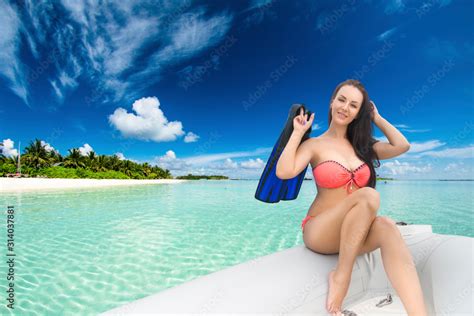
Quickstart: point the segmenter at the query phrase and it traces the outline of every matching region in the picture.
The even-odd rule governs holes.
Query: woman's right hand
[[[314,113],[312,113],[308,120],[308,114],[304,114],[303,108],[300,108],[300,112],[298,116],[296,116],[293,120],[293,128],[294,130],[303,134],[311,127],[314,119]]]

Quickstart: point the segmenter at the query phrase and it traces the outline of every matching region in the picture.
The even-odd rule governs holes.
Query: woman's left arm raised
[[[371,114],[371,117],[375,125],[382,131],[389,141],[390,142],[383,142],[381,141],[374,143],[373,148],[377,155],[379,160],[388,159],[398,156],[404,153],[409,150],[410,144],[402,133],[379,114],[377,109],[374,103],[370,101],[373,107],[373,110]]]

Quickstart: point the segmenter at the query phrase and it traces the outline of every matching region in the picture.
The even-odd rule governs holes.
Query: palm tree
[[[57,151],[54,150],[50,151],[50,157],[54,166],[61,165],[64,159],[60,153]]]
[[[0,151],[0,163],[3,163],[5,161],[6,157],[3,153],[3,149],[1,150]],[[0,147],[4,148],[3,147],[3,143],[1,142],[0,142]]]
[[[122,162],[118,156],[114,154],[113,156],[108,157],[108,159],[107,168],[111,170],[119,171],[120,168],[122,164]]]
[[[35,141],[29,143],[31,144],[25,148],[25,153],[22,158],[24,158],[25,163],[33,168],[38,169],[42,167],[49,166],[52,162],[51,156],[39,139],[35,139]]]
[[[105,171],[107,171],[107,163],[108,159],[107,156],[103,155],[99,155],[96,160],[96,163],[93,165],[92,170],[96,172]]]
[[[147,177],[152,173],[152,169],[150,165],[146,162],[141,165],[141,167],[142,171],[145,177]]]
[[[84,158],[81,154],[78,148],[68,149],[69,154],[64,160],[63,164],[65,167],[76,168],[83,168],[85,167]]]
[[[97,156],[94,151],[90,151],[86,156],[86,163],[87,167],[88,167],[92,170],[96,169],[95,168],[95,167]]]
[[[134,169],[135,165],[133,162],[129,160],[125,160],[122,164],[120,171],[124,173],[128,176],[131,177],[135,168]]]

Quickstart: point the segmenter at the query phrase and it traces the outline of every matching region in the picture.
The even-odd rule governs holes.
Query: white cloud
[[[417,158],[425,156],[444,158],[474,158],[474,146],[472,145],[466,147],[452,148],[448,148],[443,150],[437,151],[428,151],[422,152],[416,156],[412,156],[413,158]]]
[[[442,170],[452,177],[459,178],[467,179],[465,178],[472,178],[474,177],[473,168],[473,164],[467,165],[460,161],[461,162],[454,163],[450,163]]]
[[[230,27],[232,16],[227,14],[223,14],[217,15],[207,18],[203,9],[200,9],[192,12],[183,14],[176,19],[170,26],[170,31],[167,37],[167,43],[159,50],[154,53],[150,58],[147,64],[142,71],[134,74],[128,79],[135,83],[139,83],[143,88],[143,82],[150,84],[159,80],[160,78],[157,74],[161,73],[165,67],[176,64],[198,54],[204,50],[215,45],[217,43],[222,40]]]
[[[44,146],[45,150],[48,152],[54,151],[55,153],[59,154],[59,151],[57,150],[48,143],[42,140],[41,141],[41,145]]]
[[[444,171],[450,171],[455,170],[459,168],[459,164],[455,163],[449,163],[444,169]]]
[[[257,156],[258,155],[271,152],[272,148],[258,148],[258,149],[251,151],[232,152],[212,154],[195,156],[183,159],[188,163],[193,165],[206,164],[215,161],[223,160],[229,158],[237,158]]]
[[[192,132],[188,132],[184,138],[184,142],[188,143],[192,142],[196,142],[199,138],[200,137]]]
[[[0,151],[4,156],[9,157],[18,156],[18,152],[17,149],[14,149],[14,142],[10,139],[4,139],[2,143],[3,143],[3,146],[0,146]]]
[[[72,74],[72,75],[63,70],[61,70],[57,80],[50,80],[50,82],[56,95],[59,102],[62,103],[64,99],[65,95],[66,92],[72,90],[78,86],[78,82],[76,80],[80,73],[80,68],[76,73]]]
[[[64,97],[63,93],[59,87],[56,81],[54,80],[50,80],[50,84],[51,84],[56,95],[58,99],[58,100],[62,101]]]
[[[99,5],[85,1],[69,1],[64,0],[63,5],[71,14],[75,21],[81,25],[83,50],[85,59],[91,66],[94,76],[100,80],[96,83],[104,94],[99,96],[100,100],[104,102],[110,101],[107,94],[113,93],[112,101],[120,101],[125,95],[128,100],[134,96],[138,96],[141,91],[161,79],[161,74],[166,68],[195,56],[204,50],[220,41],[229,29],[232,16],[224,13],[220,14],[209,15],[204,7],[192,10],[191,1],[178,2],[171,1],[160,4],[160,10],[156,11],[154,6],[146,1],[140,2],[127,1],[121,2],[109,2]],[[155,46],[155,51],[145,59],[143,51]]]
[[[383,41],[388,39],[397,31],[397,27],[394,27],[378,35],[377,38],[378,40]]]
[[[391,175],[411,175],[414,173],[427,173],[432,171],[432,166],[430,163],[422,166],[414,165],[408,162],[401,162],[398,160],[391,162],[382,162],[380,168],[381,172],[385,173],[387,172]]]
[[[410,149],[407,153],[416,153],[425,151],[433,149],[442,146],[446,144],[438,140],[428,140],[430,141],[420,142],[410,142]]]
[[[118,152],[114,154],[120,159],[118,160],[126,160],[125,155],[124,157],[123,153]]]
[[[118,157],[119,160],[127,160],[137,163],[141,163],[137,160],[125,157],[123,153],[119,152],[115,153],[114,155]]]
[[[163,159],[169,161],[176,160],[176,155],[173,150],[168,150],[165,155],[164,157],[163,155]]]
[[[413,129],[408,126],[409,125],[403,124],[392,124],[396,127],[405,132],[415,133],[428,132],[432,129]]]
[[[48,65],[31,65],[32,74],[38,73],[38,69],[48,68],[48,80],[59,103],[63,102],[68,92],[79,87],[79,76],[84,74],[83,78],[90,80],[95,89],[85,96],[86,102],[115,102],[137,98],[142,90],[162,79],[161,75],[167,68],[191,59],[221,41],[230,28],[233,15],[227,12],[211,13],[208,6],[193,6],[193,0],[177,1],[159,1],[159,6],[146,0],[140,1],[107,1],[102,3],[86,0],[69,1],[61,0],[59,5],[46,2],[26,1],[22,7],[22,15],[28,23],[22,23],[16,9],[5,0],[0,0],[0,17],[3,26],[0,36],[0,74],[8,81],[11,90],[28,104],[28,87],[19,53],[22,34],[36,61],[40,62],[43,50],[52,56],[52,60],[43,58],[48,61]],[[58,15],[58,10],[66,13]]]
[[[392,125],[398,128],[408,128],[409,126],[405,124],[394,124]]]
[[[265,163],[262,159],[258,158],[256,159],[250,159],[247,161],[242,162],[241,165],[243,168],[250,169],[259,169],[264,168],[265,164]]]
[[[28,91],[23,68],[18,55],[18,49],[21,42],[20,34],[20,30],[22,26],[16,11],[5,0],[0,0],[0,20],[2,24],[0,35],[0,74],[6,78],[9,83],[9,88],[28,105]]]
[[[123,136],[133,138],[158,142],[174,141],[178,137],[184,135],[182,123],[178,121],[169,122],[160,108],[160,101],[155,97],[148,97],[137,100],[133,103],[132,108],[135,113],[128,113],[124,108],[118,108],[108,117],[111,125],[121,132]]]
[[[259,158],[246,160],[238,163],[229,157],[238,157],[253,156],[271,151],[271,148],[260,148],[253,151],[243,152],[237,152],[223,153],[211,155],[202,155],[185,158],[178,158],[172,150],[168,150],[165,155],[154,158],[149,164],[160,166],[159,167],[170,170],[173,175],[201,174],[212,175],[224,175],[233,178],[254,178],[258,177],[263,169],[265,164],[263,160]]]
[[[403,131],[413,133],[422,133],[431,131],[431,129],[403,129]]]
[[[79,149],[80,153],[82,156],[86,156],[92,151],[94,151],[92,147],[88,144],[87,143],[85,144],[81,147]]]
[[[225,167],[230,169],[234,169],[238,168],[238,164],[235,162],[231,160],[233,159],[227,158],[225,161],[224,165]]]
[[[192,165],[186,162],[185,160],[177,158],[175,152],[171,150],[168,150],[165,155],[154,158],[150,163],[151,164],[156,164],[158,167],[172,171],[182,171],[191,170],[192,166]]]
[[[219,163],[214,163],[209,165],[209,167],[214,169],[221,170],[227,170],[227,171],[238,168],[238,163],[229,158],[228,158],[223,161],[225,162]]]

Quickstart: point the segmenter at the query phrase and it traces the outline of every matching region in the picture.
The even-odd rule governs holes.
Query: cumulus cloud
[[[18,152],[17,149],[14,149],[14,142],[10,139],[4,139],[2,143],[3,143],[3,146],[0,146],[0,151],[4,156],[9,157],[18,156]]]
[[[444,171],[453,171],[459,168],[459,164],[455,163],[449,163],[444,169]]]
[[[226,170],[237,169],[238,167],[238,163],[229,158],[227,158],[221,163],[219,163],[211,164],[211,167],[215,169],[222,170]]]
[[[470,164],[464,164],[464,162],[460,161],[461,162],[453,163],[448,163],[443,170],[444,171],[448,173],[448,175],[455,176],[459,178],[472,178],[474,175],[473,171],[474,167],[472,163]]]
[[[85,144],[81,147],[79,149],[80,153],[82,156],[86,156],[92,151],[94,151],[92,147],[88,144],[87,143]]]
[[[140,163],[140,161],[133,159],[125,157],[123,153],[119,152],[115,153],[114,155],[118,157],[119,160],[128,160],[136,163]]]
[[[162,160],[169,161],[176,160],[176,155],[173,150],[168,150],[165,155],[165,156],[161,157],[164,159]]]
[[[264,168],[265,164],[265,163],[262,159],[258,158],[256,159],[250,159],[247,161],[242,162],[241,165],[243,168],[250,169],[259,169]]]
[[[192,165],[182,159],[178,159],[176,156],[175,152],[171,150],[168,150],[165,155],[154,158],[151,164],[154,164],[161,168],[170,170],[171,171],[187,171],[191,170],[192,166]]]
[[[411,175],[414,173],[430,173],[433,169],[430,163],[421,166],[412,164],[408,162],[401,162],[398,160],[391,162],[385,162],[381,163],[381,172],[387,173],[390,175]]]
[[[126,160],[125,155],[124,157],[123,153],[118,152],[114,154],[120,159],[118,160]]]
[[[184,135],[182,123],[178,121],[169,122],[160,108],[160,101],[155,97],[147,97],[134,101],[132,108],[135,113],[128,113],[124,108],[118,108],[108,117],[110,124],[120,131],[124,137],[140,139],[141,140],[160,142],[174,141],[178,137]]]
[[[41,145],[44,146],[45,150],[48,152],[54,151],[57,154],[59,154],[59,151],[57,150],[48,143],[42,140],[41,141]]]
[[[231,157],[239,158],[249,156],[255,156],[264,152],[268,153],[272,148],[260,148],[253,151],[243,152],[238,152],[222,153],[210,155],[201,155],[184,158],[177,157],[174,151],[168,150],[165,155],[156,157],[149,164],[155,164],[162,168],[170,170],[173,175],[202,174],[211,175],[224,175],[233,178],[242,178],[249,179],[258,177],[263,169],[265,164],[263,160],[259,158],[245,160],[241,162],[234,161]]]
[[[188,143],[192,142],[196,142],[199,138],[200,137],[192,132],[188,132],[184,138],[184,142]]]

